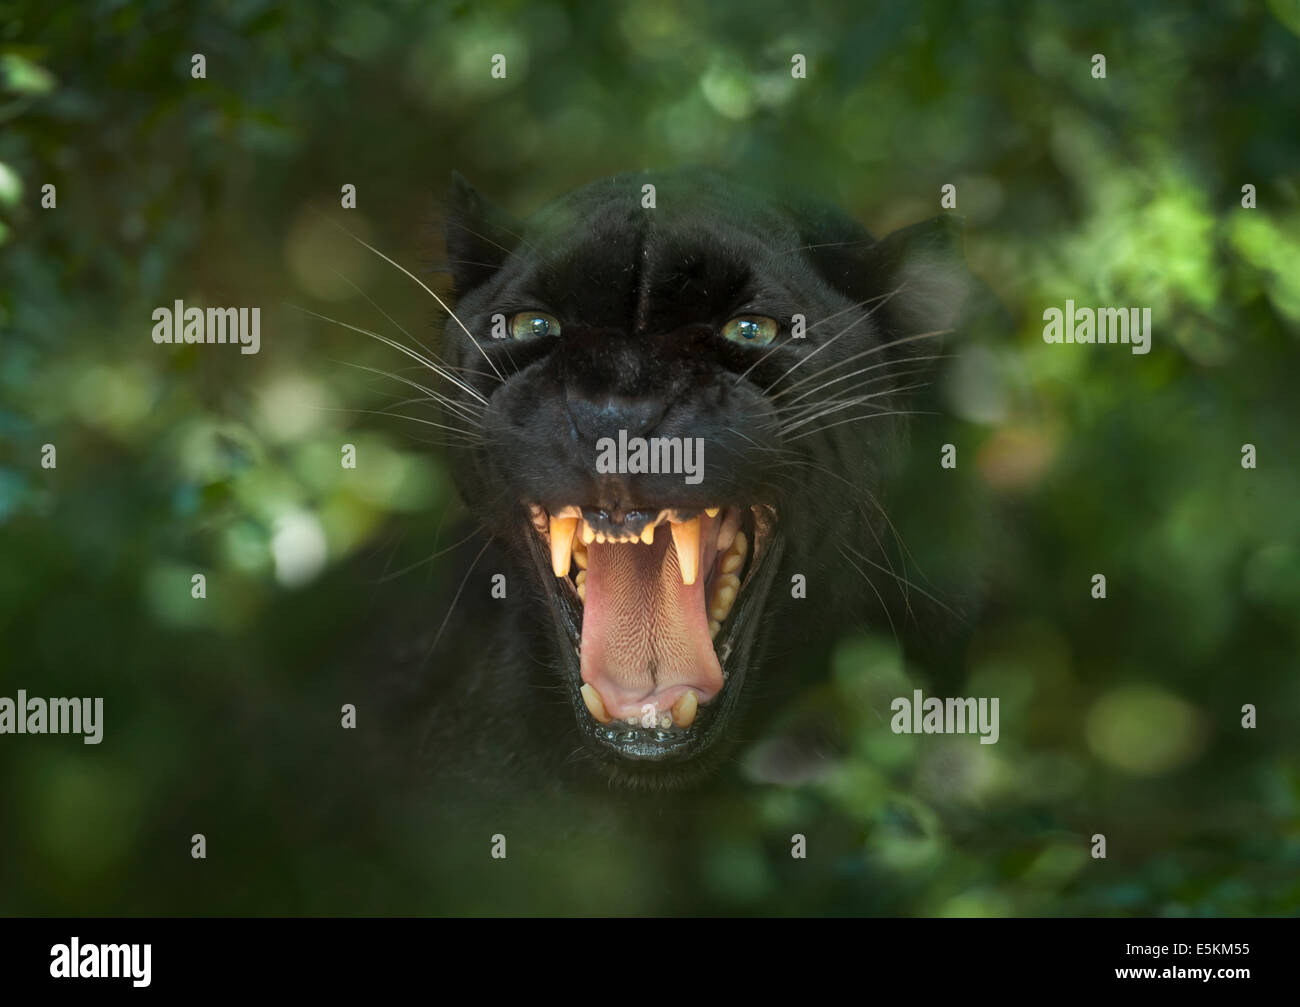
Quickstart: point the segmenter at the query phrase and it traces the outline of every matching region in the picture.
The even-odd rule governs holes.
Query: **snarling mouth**
[[[587,735],[622,757],[640,760],[661,760],[682,756],[695,746],[724,702],[732,678],[727,662],[752,639],[755,618],[742,618],[749,596],[763,593],[750,587],[771,546],[777,517],[771,506],[607,510],[571,505],[548,509],[530,502],[529,513],[544,556],[548,556],[555,589],[550,592],[577,658],[575,706]]]

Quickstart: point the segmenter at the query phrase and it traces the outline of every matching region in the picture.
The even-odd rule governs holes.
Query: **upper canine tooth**
[[[557,577],[567,576],[570,569],[571,556],[574,534],[579,520],[575,518],[561,518],[550,516],[550,540],[553,571]]]
[[[580,532],[581,540],[584,545],[589,545],[595,541],[596,537],[596,532],[587,521],[583,519],[580,526]]]
[[[697,713],[698,700],[693,690],[687,690],[674,704],[671,711],[674,722],[681,728],[689,727],[693,722]]]
[[[603,724],[609,724],[612,719],[607,713],[599,692],[590,683],[584,683],[580,691],[587,709],[596,720]]]
[[[679,561],[683,584],[693,585],[697,579],[700,556],[700,540],[701,522],[698,516],[688,521],[679,523],[674,522],[670,526]]]

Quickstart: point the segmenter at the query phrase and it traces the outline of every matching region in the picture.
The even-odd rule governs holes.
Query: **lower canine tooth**
[[[700,542],[701,520],[697,517],[688,521],[679,523],[675,522],[670,525],[673,538],[676,547],[683,584],[690,585],[695,583],[698,573],[700,554]]]
[[[584,684],[580,690],[585,704],[590,714],[598,721],[603,724],[609,724],[612,719],[606,711],[601,697],[598,691],[590,684]]]
[[[550,519],[550,541],[553,570],[556,577],[565,577],[569,574],[574,533],[577,526],[577,518],[558,518],[553,515]]]
[[[671,711],[673,720],[681,728],[689,727],[693,722],[697,712],[698,701],[695,692],[688,690],[674,704]]]

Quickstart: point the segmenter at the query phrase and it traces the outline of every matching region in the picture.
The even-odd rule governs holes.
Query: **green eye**
[[[730,341],[744,345],[764,346],[772,342],[778,333],[781,325],[774,319],[757,315],[743,315],[729,320],[722,328],[722,336]]]
[[[528,340],[559,335],[561,331],[561,324],[554,316],[538,311],[527,311],[516,314],[511,318],[510,327],[512,337],[517,340]]]

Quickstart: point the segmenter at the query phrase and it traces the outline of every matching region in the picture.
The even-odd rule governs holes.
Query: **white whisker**
[[[333,224],[360,244],[399,270],[429,294],[448,315],[452,319],[458,324],[492,369],[498,379],[504,383],[505,379],[479,342],[441,297],[410,271],[350,231],[340,223],[325,215],[326,220]]]
[[[487,405],[487,399],[470,386],[458,380],[438,365],[402,344],[372,331],[332,318],[308,309],[290,305],[293,309],[330,323],[335,324],[375,339],[407,356],[479,400],[483,405]]]

